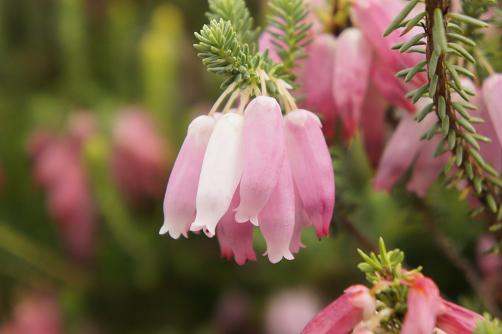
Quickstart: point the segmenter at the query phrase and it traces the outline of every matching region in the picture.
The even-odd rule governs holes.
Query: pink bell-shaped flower
[[[335,37],[329,34],[320,34],[313,39],[312,43],[308,46],[306,51],[309,56],[303,63],[298,74],[298,79],[301,84],[301,90],[300,95],[305,95],[305,100],[301,102],[301,106],[307,109],[312,110],[320,115],[325,125],[324,130],[328,138],[332,137],[334,134],[335,123],[337,114],[335,104],[333,91],[334,71],[336,43]]]
[[[272,194],[269,201],[263,209],[259,216],[260,224],[260,229],[267,243],[267,254],[271,263],[277,263],[283,258],[290,260],[294,258],[290,249],[290,244],[293,236],[295,225],[295,201],[294,186],[288,159],[283,157],[278,181]]]
[[[253,100],[245,110],[245,115],[243,135],[243,171],[240,183],[240,203],[236,213],[236,221],[241,222],[249,221],[258,227],[258,215],[268,201],[277,183],[285,154],[285,145],[283,125],[283,119],[280,107],[276,100],[270,97],[260,96]]]
[[[356,25],[362,31],[382,62],[382,66],[387,68],[394,74],[403,69],[415,66],[416,64],[425,59],[424,55],[416,53],[402,53],[391,48],[395,45],[409,40],[409,35],[401,36],[402,29],[398,29],[385,38],[384,32],[393,20],[405,6],[407,2],[400,0],[356,0],[353,2],[351,16]],[[420,86],[428,81],[425,73],[419,73],[412,81],[416,87]],[[420,32],[420,28],[414,28],[410,35],[412,35],[416,32]]]
[[[435,283],[430,279],[421,275],[412,281],[409,291],[407,302],[407,311],[400,334],[429,334],[434,332],[436,320],[436,315],[440,306],[440,300],[439,291]]]
[[[449,302],[445,300],[441,300],[441,304],[437,321],[436,326],[447,333],[464,334],[473,334],[477,324],[477,322],[483,320],[482,316],[453,303]]]
[[[369,317],[374,313],[376,308],[375,301],[368,288],[362,285],[354,285],[345,290],[344,294],[334,301],[320,312],[315,318],[311,320],[303,330],[301,334],[346,334],[351,332],[360,322]]]
[[[234,112],[228,112],[218,119],[208,143],[201,169],[196,199],[196,217],[191,227],[192,230],[198,230],[203,229],[206,234],[211,237],[214,236],[216,227],[220,219],[225,213],[229,207],[242,175],[243,163],[242,137],[244,118],[242,115]]]
[[[339,35],[335,52],[334,70],[333,91],[336,108],[339,112],[342,119],[347,137],[353,136],[360,121],[363,104],[367,89],[370,75],[370,70],[372,62],[372,50],[368,42],[359,29],[355,28],[347,28]]]
[[[309,111],[300,109],[289,113],[285,116],[286,130],[286,143],[295,185],[307,216],[314,225],[319,238],[328,235],[335,199],[335,184],[333,168],[330,154],[321,130],[321,124],[319,118]]]
[[[177,158],[171,173],[167,187],[164,202],[164,223],[159,234],[169,233],[172,238],[176,239],[182,234],[186,237],[192,223],[195,217],[196,207],[196,199],[197,191],[202,164],[208,143],[214,127],[215,121],[214,117],[208,116],[199,116],[191,122],[188,128],[188,132]]]
[[[236,190],[230,206],[224,216],[221,218],[216,230],[216,235],[220,244],[221,255],[229,259],[233,257],[237,263],[237,264],[242,265],[249,261],[256,261],[256,256],[253,247],[253,226],[250,222],[238,223],[235,219],[235,212],[239,199],[239,192]]]

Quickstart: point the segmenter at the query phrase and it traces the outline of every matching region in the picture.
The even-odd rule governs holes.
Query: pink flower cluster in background
[[[427,78],[421,73],[409,83],[394,76],[396,72],[414,65],[424,59],[423,55],[416,53],[403,54],[391,47],[406,40],[398,30],[385,39],[383,33],[394,17],[406,3],[400,0],[358,0],[351,6],[351,18],[355,27],[344,29],[338,37],[323,32],[319,28],[320,22],[314,19],[314,25],[312,42],[307,46],[306,51],[309,57],[301,63],[297,71],[301,88],[297,95],[306,97],[301,105],[320,114],[325,125],[324,130],[329,141],[334,136],[335,124],[338,118],[343,125],[345,136],[349,138],[355,134],[358,128],[362,129],[366,149],[373,165],[377,164],[385,142],[385,129],[384,118],[386,109],[391,105],[413,112],[416,107],[404,96],[408,91],[425,83]],[[260,46],[261,51],[268,49],[272,59],[279,62],[279,58],[271,42],[269,33],[265,32],[261,37]],[[323,4],[316,2],[313,7],[318,8]]]
[[[150,114],[138,108],[128,108],[119,113],[112,129],[112,146],[111,167],[113,176],[118,188],[132,204],[140,204],[146,200],[160,198],[162,194],[166,178],[165,176],[169,169],[170,153],[166,144],[155,126]]]
[[[43,187],[47,194],[47,203],[50,216],[56,222],[66,249],[74,259],[85,262],[91,259],[93,255],[97,218],[88,183],[88,177],[82,159],[82,150],[86,140],[95,132],[94,120],[90,114],[84,112],[80,112],[72,115],[69,121],[69,129],[67,134],[60,135],[43,130],[39,130],[32,135],[29,142],[29,152],[33,162],[33,171],[36,182]]]
[[[331,158],[321,130],[321,124],[318,117],[306,110],[295,110],[283,116],[276,100],[270,97],[259,96],[246,107],[244,114],[234,111],[226,113],[198,117],[190,124],[187,135],[174,166],[166,191],[164,206],[165,221],[160,233],[169,233],[174,239],[191,231],[203,230],[210,237],[217,235],[223,257],[234,257],[237,263],[242,264],[255,258],[253,247],[253,225],[258,226],[267,243],[267,254],[270,261],[274,264],[283,258],[290,259],[301,247],[301,229],[314,224],[319,238],[328,235],[335,199],[334,176]]]

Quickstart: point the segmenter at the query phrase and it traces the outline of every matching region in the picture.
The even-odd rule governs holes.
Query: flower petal
[[[217,122],[211,136],[205,153],[200,175],[196,199],[196,217],[191,227],[191,230],[198,230],[203,229],[206,234],[211,237],[214,236],[216,227],[220,219],[226,212],[229,207],[242,174],[242,134],[244,119],[242,115],[232,112],[230,112],[220,117]]]
[[[169,233],[172,238],[176,239],[182,234],[186,237],[195,215],[196,194],[203,160],[207,145],[215,124],[215,118],[208,116],[199,116],[190,123],[187,135],[181,148],[171,173],[164,200],[164,223],[159,234]]]
[[[264,207],[276,185],[285,152],[285,145],[283,125],[283,119],[279,105],[274,98],[261,96],[253,100],[248,106],[245,113],[243,136],[244,164],[240,188],[240,202],[235,217],[238,222],[245,222],[249,220],[254,224],[258,225],[257,215]]]
[[[335,201],[335,183],[334,174],[331,157],[320,127],[320,122],[317,116],[306,110],[296,110],[286,115],[286,138],[288,154],[295,184],[307,215],[316,228],[319,239],[324,235],[328,235]]]

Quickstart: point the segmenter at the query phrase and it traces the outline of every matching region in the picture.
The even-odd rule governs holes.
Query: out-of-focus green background
[[[419,200],[399,186],[392,194],[374,193],[370,186],[373,173],[357,138],[348,145],[333,148],[337,178],[337,199],[335,219],[330,238],[319,242],[311,230],[302,238],[307,246],[294,260],[272,265],[261,255],[266,247],[258,234],[254,240],[259,260],[241,267],[220,257],[217,240],[195,235],[177,240],[157,235],[162,222],[162,194],[138,206],[129,203],[111,178],[108,163],[113,125],[121,111],[131,106],[138,106],[149,112],[164,141],[166,153],[172,160],[182,141],[189,121],[197,114],[206,112],[219,93],[219,80],[206,73],[192,48],[193,34],[205,23],[206,0],[0,0],[0,324],[10,322],[20,297],[33,291],[51,291],[59,303],[65,333],[259,333],[266,332],[267,315],[273,295],[289,290],[309,291],[324,306],[350,284],[362,282],[364,278],[357,270],[356,247],[362,247],[343,226],[348,219],[373,241],[381,234],[390,246],[405,249],[409,266],[423,265],[448,297],[475,305],[477,301],[462,276],[439,252],[423,221],[436,224],[455,241],[462,253],[474,260],[476,236],[483,226],[468,219],[467,208],[458,198],[458,194],[435,185],[426,200]],[[82,160],[90,180],[92,195],[99,213],[94,259],[85,264],[73,261],[62,246],[57,225],[47,213],[45,192],[33,179],[33,165],[27,149],[29,134],[40,128],[59,133],[66,132],[68,115],[80,110],[92,112],[97,121],[97,133],[85,147]],[[263,2],[247,1],[259,23],[263,21]],[[162,189],[170,173],[166,167]]]

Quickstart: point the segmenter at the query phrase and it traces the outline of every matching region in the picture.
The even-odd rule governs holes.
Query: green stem
[[[85,286],[88,280],[83,271],[61,259],[58,255],[36,243],[14,230],[8,225],[4,223],[0,223],[0,249],[20,259],[41,272],[51,277],[70,285]]]

